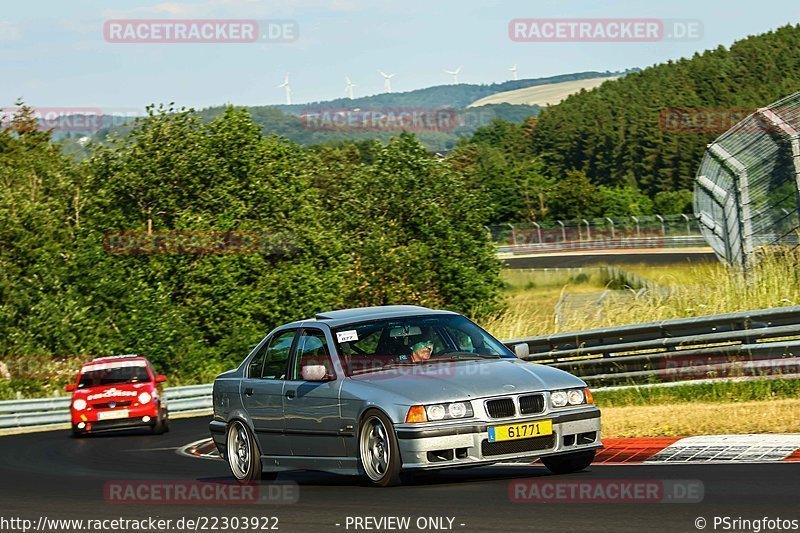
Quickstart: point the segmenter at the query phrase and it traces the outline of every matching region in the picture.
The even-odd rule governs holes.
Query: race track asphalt
[[[262,504],[150,505],[106,502],[104,487],[108,481],[137,481],[226,483],[232,480],[223,461],[187,457],[176,450],[196,440],[207,438],[207,417],[173,420],[171,432],[158,436],[133,432],[100,435],[74,440],[65,430],[0,437],[0,518],[18,517],[38,521],[39,517],[84,519],[161,517],[176,520],[182,517],[278,517],[279,531],[376,531],[371,529],[347,527],[347,517],[411,516],[410,531],[419,531],[414,522],[419,517],[453,517],[452,531],[697,531],[695,521],[699,516],[707,520],[705,529],[713,532],[713,516],[755,520],[763,517],[800,520],[800,463],[756,464],[592,466],[587,472],[557,477],[538,465],[507,465],[438,472],[417,476],[407,485],[385,489],[371,488],[354,478],[311,472],[281,474],[279,482],[297,483],[298,502],[290,504]],[[513,503],[509,497],[509,484],[527,479],[558,482],[624,480],[693,480],[702,482],[704,494],[700,503]],[[447,529],[427,527],[427,531]]]

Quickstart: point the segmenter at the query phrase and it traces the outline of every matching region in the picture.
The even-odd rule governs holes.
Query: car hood
[[[410,403],[425,403],[477,398],[506,394],[513,394],[565,388],[586,386],[584,382],[571,374],[554,368],[527,362],[517,359],[494,359],[490,360],[449,362],[414,365],[353,376],[351,380],[409,399]]]
[[[142,392],[153,392],[153,385],[150,383],[137,383],[133,384],[119,384],[94,387],[76,390],[73,394],[73,399],[81,398],[89,402],[115,401],[134,400]]]

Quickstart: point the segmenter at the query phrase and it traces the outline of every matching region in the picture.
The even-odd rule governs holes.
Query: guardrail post
[[[606,217],[605,220],[607,220],[609,222],[611,231],[611,238],[614,239],[615,239],[615,230],[614,223],[612,219],[608,217]]]
[[[561,226],[562,232],[562,238],[563,242],[566,242],[567,240],[564,222],[560,220],[555,221]]]
[[[494,240],[493,235],[490,228],[488,226],[484,225],[483,227],[486,229],[489,237],[489,241],[491,242]]]
[[[636,234],[637,238],[640,237],[640,230],[639,219],[635,216],[630,217],[634,220],[636,229]]]
[[[656,217],[660,222],[662,230],[662,236],[666,236],[666,230],[664,218],[660,215],[655,215]]]
[[[680,215],[685,219],[686,225],[686,235],[689,236],[691,235],[690,222],[688,215],[684,214]]]
[[[583,219],[583,221],[586,225],[587,229],[587,240],[591,240],[590,225],[589,221],[587,219]]]
[[[510,223],[506,223],[511,229],[512,242],[515,247],[517,245],[516,230],[514,225]]]
[[[542,244],[542,234],[540,225],[536,222],[532,222],[532,223],[537,230],[537,232],[538,244]]]

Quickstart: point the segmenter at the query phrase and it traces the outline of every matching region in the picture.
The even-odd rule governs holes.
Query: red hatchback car
[[[144,357],[136,355],[123,355],[97,358],[83,365],[78,375],[76,382],[67,386],[65,391],[72,392],[71,408],[72,430],[74,436],[80,436],[98,431],[139,428],[150,428],[155,435],[168,431],[168,411],[161,384],[166,381],[166,377],[155,373],[150,362]]]

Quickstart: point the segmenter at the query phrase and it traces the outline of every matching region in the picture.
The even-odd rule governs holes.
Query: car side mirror
[[[75,389],[75,385],[73,384],[69,384],[65,386],[64,390],[67,392],[73,392]]]
[[[525,358],[529,357],[530,353],[529,345],[526,343],[522,343],[514,345],[514,352],[517,357],[521,359],[525,359]]]
[[[303,380],[308,381],[325,381],[327,378],[327,370],[325,365],[307,365],[302,367],[301,372]]]
[[[167,377],[164,375],[156,375],[156,383],[162,383],[167,381]]]

